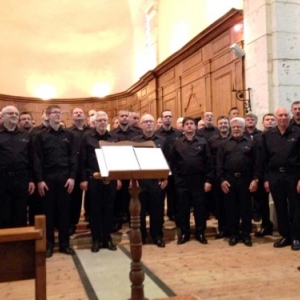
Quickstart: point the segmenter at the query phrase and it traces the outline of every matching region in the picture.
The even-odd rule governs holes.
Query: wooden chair
[[[46,260],[45,256],[46,246],[45,216],[35,216],[35,227],[27,227],[4,229],[0,229],[0,283],[5,282],[30,279],[35,279],[35,300],[46,300]]]

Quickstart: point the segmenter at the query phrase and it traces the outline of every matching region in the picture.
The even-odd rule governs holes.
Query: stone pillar
[[[246,81],[245,88],[252,88],[251,98],[253,112],[261,117],[268,112],[272,112],[279,106],[284,106],[290,109],[292,101],[300,100],[300,0],[244,0],[244,21],[245,69]]]

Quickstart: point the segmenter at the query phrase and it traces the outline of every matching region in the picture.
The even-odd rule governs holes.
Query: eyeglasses
[[[50,114],[62,115],[62,112],[60,111],[52,111],[54,112],[50,112]]]
[[[96,119],[95,121],[100,123],[101,122],[107,122],[107,119]]]
[[[5,112],[2,114],[6,114],[10,116],[16,115],[14,116],[19,116],[19,113],[17,112]]]
[[[154,123],[154,121],[152,120],[145,120],[141,123]]]

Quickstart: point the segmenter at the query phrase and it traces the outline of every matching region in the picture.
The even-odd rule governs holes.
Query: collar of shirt
[[[94,128],[91,134],[93,136],[100,136],[98,137],[105,136],[111,136],[111,134],[106,130],[104,134],[102,135],[100,135],[98,131],[97,132],[96,128]]]
[[[159,137],[154,133],[151,137],[145,136],[143,133],[142,137],[145,141],[159,139]]]
[[[236,139],[231,135],[228,139],[229,140],[233,140],[237,142],[241,142],[243,140],[249,141],[249,138],[248,138],[244,135],[239,139],[238,140]]]
[[[17,126],[14,130],[10,131],[11,130],[8,130],[4,125],[0,127],[0,132],[7,132],[12,133],[21,132],[18,128]]]
[[[51,132],[58,132],[65,131],[65,129],[61,126],[59,127],[57,131],[55,130],[50,126],[45,128],[45,132],[49,132],[47,133]]]
[[[66,129],[73,130],[83,131],[89,128],[88,127],[88,126],[84,124],[82,129],[78,129],[78,127],[74,124],[70,127]]]

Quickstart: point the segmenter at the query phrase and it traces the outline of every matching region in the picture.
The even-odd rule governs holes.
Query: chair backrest
[[[4,282],[29,279],[35,279],[35,300],[46,300],[46,256],[45,258],[46,245],[45,216],[35,216],[35,227],[27,227],[4,229],[0,229],[0,282]]]

